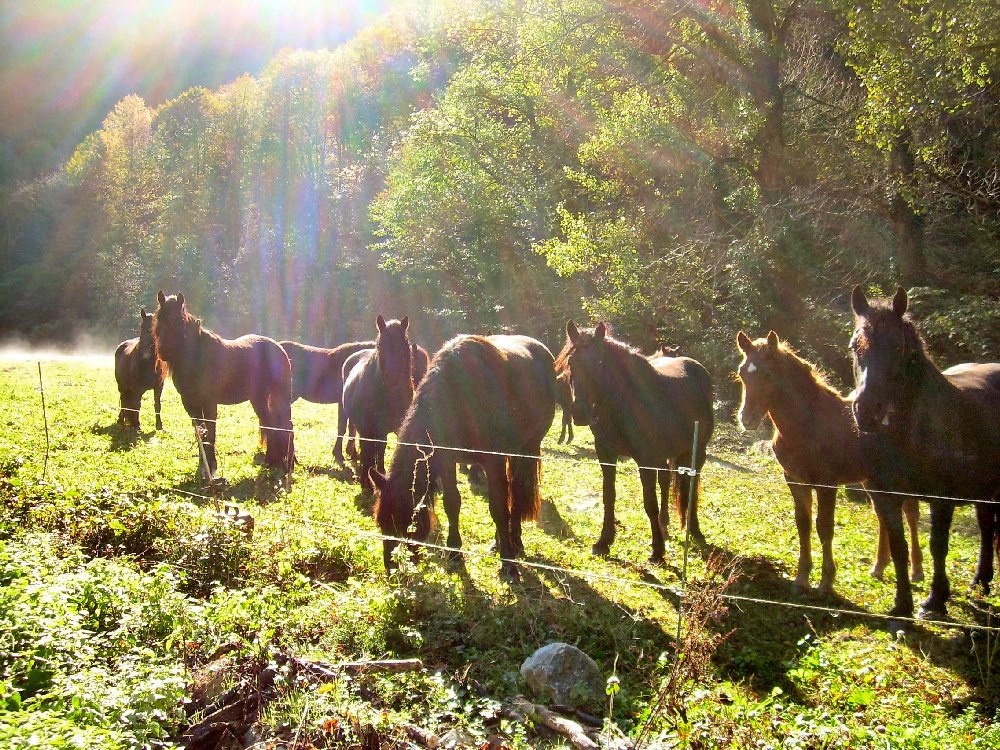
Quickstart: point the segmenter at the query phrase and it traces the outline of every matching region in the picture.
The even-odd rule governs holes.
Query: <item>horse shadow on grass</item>
[[[812,699],[803,695],[789,677],[789,671],[797,665],[815,641],[862,625],[872,630],[890,630],[891,622],[879,611],[867,610],[837,593],[822,594],[815,590],[795,594],[789,575],[772,560],[763,556],[743,557],[717,546],[706,545],[699,552],[707,558],[713,552],[722,565],[736,563],[740,577],[726,594],[726,615],[718,622],[718,632],[730,634],[716,653],[714,661],[721,674],[731,681],[747,680],[759,694],[766,695],[777,686],[799,703],[809,704]],[[977,692],[984,692],[984,686],[1000,684],[1000,665],[989,665],[993,676],[983,674],[982,655],[971,654],[969,634],[963,629],[949,630],[916,622],[905,622],[896,642],[918,656],[952,672]],[[995,635],[992,647],[1000,655],[1000,636]],[[969,603],[952,602],[951,608],[965,608]],[[914,594],[918,601],[921,592],[915,589]]]
[[[106,425],[94,425],[91,429],[92,434],[110,437],[109,447],[110,451],[118,453],[128,452],[140,443],[147,442],[157,434],[155,430],[147,431],[135,430],[124,426],[116,422]]]

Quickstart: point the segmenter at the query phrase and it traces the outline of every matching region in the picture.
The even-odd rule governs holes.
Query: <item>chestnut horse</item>
[[[139,336],[119,343],[114,355],[116,380],[120,396],[120,408],[118,424],[140,430],[139,413],[142,396],[147,390],[153,390],[156,430],[162,430],[161,411],[161,396],[164,383],[164,375],[156,365],[156,357],[153,336],[153,316],[143,307],[139,309],[141,315]]]
[[[604,322],[591,329],[579,329],[572,320],[567,323],[567,341],[557,360],[557,367],[569,369],[573,394],[573,415],[576,425],[591,424],[597,456],[602,465],[604,514],[602,532],[593,549],[594,554],[608,555],[615,536],[616,464],[619,456],[630,456],[638,463],[643,493],[643,505],[649,519],[652,535],[651,562],[663,561],[667,528],[667,503],[671,482],[671,471],[683,466],[701,470],[714,427],[712,378],[701,364],[687,357],[659,357],[652,362],[634,348],[611,337]],[[688,497],[692,477],[681,472],[675,487],[675,498],[682,528],[689,516],[691,537],[704,544],[697,513],[697,496],[688,514]],[[695,421],[700,425],[696,455],[692,456],[692,435]],[[656,491],[657,478],[661,493],[661,505],[658,512]]]
[[[479,463],[487,475],[490,514],[496,526],[496,544],[502,560],[500,574],[502,579],[515,580],[520,576],[514,560],[522,552],[521,521],[536,517],[540,504],[539,487],[541,442],[552,422],[555,409],[555,381],[552,355],[544,345],[530,337],[511,335],[478,336],[462,335],[451,340],[435,355],[398,433],[400,439],[385,476],[373,469],[369,472],[376,489],[375,517],[383,534],[425,540],[430,530],[431,477],[440,478],[448,524],[447,547],[461,549],[459,518],[461,499],[457,485],[457,462]],[[384,559],[387,570],[392,566],[391,554],[397,542],[385,540]]]
[[[412,401],[416,378],[426,372],[427,364],[426,352],[413,345],[408,336],[408,318],[386,321],[382,315],[376,317],[376,348],[362,350],[349,357],[344,366],[341,414],[348,420],[361,438],[359,479],[363,490],[372,491],[372,485],[367,471],[373,467],[384,473],[385,440],[389,432],[397,432]]]
[[[374,348],[375,341],[348,342],[331,349],[322,348],[291,341],[280,341],[280,345],[286,352],[291,362],[292,372],[292,394],[291,398],[293,402],[300,397],[312,402],[326,404],[341,404],[343,388],[343,366],[348,357],[359,351]],[[338,416],[339,425],[333,448],[333,457],[339,463],[344,463],[343,446],[346,422]]]
[[[258,335],[246,335],[229,341],[203,327],[201,321],[188,313],[182,293],[166,297],[161,290],[158,294],[159,305],[154,317],[153,332],[159,362],[172,378],[184,406],[202,440],[209,479],[215,478],[217,470],[215,441],[218,404],[233,404],[249,401],[258,417],[261,429],[260,435],[267,465],[291,472],[294,462],[294,444],[291,415],[291,367],[287,356],[277,341]]]
[[[822,572],[819,590],[824,593],[832,592],[836,569],[832,549],[837,486],[861,483],[866,480],[857,427],[853,419],[851,401],[842,397],[811,364],[802,359],[771,331],[767,337],[752,341],[742,330],[737,337],[737,343],[744,356],[737,372],[743,388],[738,418],[745,430],[754,430],[769,414],[774,427],[772,446],[775,457],[782,468],[794,501],[794,514],[799,540],[799,556],[795,587],[801,591],[808,590],[812,566],[810,542],[813,492],[817,500],[816,530],[822,546]],[[903,505],[911,536],[910,580],[923,580],[922,560],[917,527],[919,507],[915,498],[908,498]],[[889,560],[888,533],[879,516],[878,548],[871,574],[880,580]]]
[[[933,577],[928,597],[921,606],[920,614],[944,615],[950,588],[945,565],[953,516],[957,497],[976,501],[976,514],[980,532],[980,550],[973,581],[988,590],[993,577],[993,549],[1000,523],[1000,364],[960,364],[941,372],[932,361],[912,320],[907,316],[908,294],[899,287],[891,301],[869,302],[859,285],[851,293],[856,326],[850,344],[853,353],[856,377],[853,412],[860,431],[861,451],[876,509],[888,530],[890,549],[896,572],[895,601],[889,615],[910,616],[913,611],[912,589],[905,575],[907,548],[900,512],[903,494],[930,495],[930,550],[933,562]]]

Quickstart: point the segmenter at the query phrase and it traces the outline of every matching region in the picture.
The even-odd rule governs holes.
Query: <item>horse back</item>
[[[214,392],[214,402],[222,404],[233,404],[267,397],[273,394],[282,394],[291,399],[291,368],[289,358],[284,348],[272,339],[254,333],[233,339],[218,339],[206,341],[206,355],[203,360],[202,383]]]
[[[343,385],[343,366],[349,356],[363,349],[374,348],[375,341],[349,342],[330,349],[289,341],[283,341],[279,344],[286,352],[291,363],[293,386],[293,400],[299,397],[318,403],[339,403],[342,397]]]
[[[710,374],[702,364],[690,357],[660,357],[649,362],[657,374],[656,397],[662,410],[667,412],[666,419],[675,421],[685,434],[690,435],[694,421],[698,421],[705,443],[710,437],[714,427],[713,400],[713,386]]]
[[[447,343],[434,357],[427,375],[418,390],[407,421],[415,439],[424,440],[426,430],[437,443],[463,446],[482,451],[522,452],[529,448],[535,450],[549,428],[555,413],[555,380],[553,358],[548,349],[540,342],[525,336],[461,336]]]

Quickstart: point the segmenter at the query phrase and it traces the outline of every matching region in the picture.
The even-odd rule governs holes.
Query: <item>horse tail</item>
[[[692,476],[684,471],[690,467],[692,462],[689,454],[685,454],[669,461],[669,469],[676,474],[676,481],[672,482],[672,492],[674,497],[675,511],[678,516],[681,528],[685,528],[688,518],[688,508],[691,489],[691,482],[697,480],[698,476]],[[698,494],[700,490],[700,483],[696,483],[695,487],[693,515],[697,513]],[[700,473],[701,465],[705,462],[703,457],[695,467]]]
[[[277,345],[277,352],[272,352],[270,346],[264,360],[268,378],[267,413],[266,426],[262,419],[261,440],[269,464],[279,463],[289,472],[294,466],[294,436],[291,415],[292,376],[290,359],[284,349]]]
[[[531,520],[537,517],[541,503],[539,488],[541,476],[541,459],[521,456],[507,458],[506,467],[509,490],[508,504],[511,514],[523,520]]]

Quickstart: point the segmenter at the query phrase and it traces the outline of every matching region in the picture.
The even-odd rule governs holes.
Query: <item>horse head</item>
[[[180,292],[175,295],[165,296],[163,292],[159,291],[157,296],[158,306],[152,317],[152,330],[158,357],[167,362],[176,361],[183,351],[186,329],[189,323],[195,320],[187,313],[184,296]]]
[[[860,286],[855,286],[852,293],[852,306],[855,317],[855,327],[850,343],[855,369],[856,387],[853,393],[853,413],[859,428],[866,433],[890,427],[913,391],[920,364],[926,357],[922,342],[912,322],[905,315],[909,301],[905,291],[899,286],[891,301],[869,302]]]
[[[742,385],[742,396],[739,411],[739,420],[745,430],[757,429],[769,411],[776,389],[774,378],[775,358],[779,350],[780,341],[775,331],[770,331],[766,338],[752,340],[741,330],[737,336],[737,344],[744,356],[737,373]]]
[[[608,331],[607,325],[603,322],[598,323],[593,329],[579,329],[571,319],[567,324],[567,343],[560,358],[569,372],[569,377],[572,394],[572,408],[573,420],[576,425],[586,425],[590,423],[594,403],[600,395],[602,387],[604,363],[607,351],[605,339]]]
[[[430,530],[430,494],[433,490],[430,480],[430,454],[420,451],[413,451],[415,459],[411,465],[407,465],[407,471],[392,471],[383,475],[375,467],[369,468],[369,475],[375,494],[374,516],[383,536],[394,538],[383,540],[384,562],[387,572],[393,568],[392,554],[400,539],[409,538],[425,540]]]
[[[145,307],[140,307],[140,314],[139,348],[143,355],[148,357],[154,350],[153,333],[153,320],[154,316],[146,311]]]
[[[378,362],[383,378],[388,384],[408,383],[412,388],[411,365],[411,343],[408,337],[408,315],[401,320],[392,320],[386,321],[380,313],[376,319],[377,332],[376,347]]]

